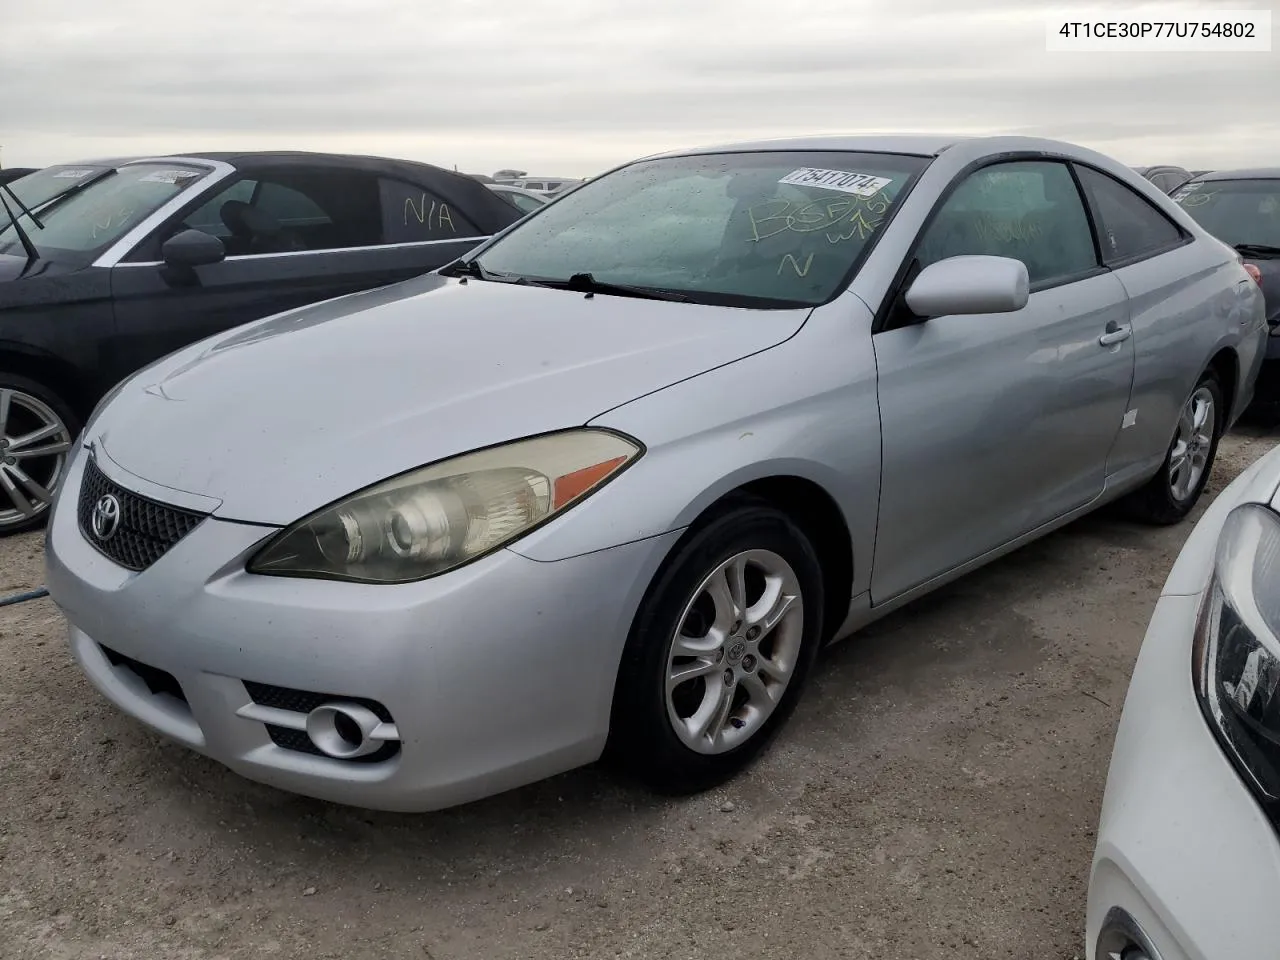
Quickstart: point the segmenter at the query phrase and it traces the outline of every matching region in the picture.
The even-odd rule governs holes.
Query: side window
[[[246,203],[250,203],[257,185],[257,180],[243,179],[236,182],[216,195],[185,218],[184,227],[199,230],[225,240],[230,236],[230,231],[220,217],[221,205],[230,200],[235,200]]]
[[[260,210],[269,214],[283,225],[290,227],[324,225],[333,223],[332,219],[313,199],[293,188],[274,182],[264,182],[253,204]]]
[[[404,181],[382,178],[379,181],[383,239],[384,243],[402,243],[461,239],[485,235],[453,205],[448,203],[431,191]]]
[[[1149,256],[1175,246],[1183,240],[1181,230],[1151,203],[1135,191],[1108,175],[1088,167],[1077,165],[1076,169],[1085,190],[1097,224],[1104,262],[1111,264]]]
[[[1001,163],[980,169],[968,177],[951,193],[926,230],[916,254],[922,268],[940,260],[959,255],[992,255],[1021,260],[1027,267],[1031,284],[1045,284],[1080,275],[1098,266],[1089,220],[1074,181],[1065,163],[1036,161]]]
[[[308,169],[285,169],[261,172],[253,179],[242,179],[219,191],[214,197],[186,215],[178,229],[195,228],[222,238],[229,256],[318,251],[375,245],[381,241],[381,225],[376,180],[365,174],[340,170]]]

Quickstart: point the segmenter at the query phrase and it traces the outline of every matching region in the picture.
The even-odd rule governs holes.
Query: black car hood
[[[82,278],[101,273],[101,281],[89,284],[95,297],[103,294],[97,288],[102,283],[109,283],[110,270],[98,270],[77,264],[44,259],[38,260],[28,266],[25,257],[0,254],[0,309],[77,301],[84,298],[87,289]]]
[[[1253,265],[1258,268],[1262,279],[1262,286],[1268,323],[1274,325],[1280,323],[1280,258],[1256,258],[1245,256],[1245,262]]]
[[[0,282],[4,282],[17,279],[27,264],[25,257],[0,254]]]

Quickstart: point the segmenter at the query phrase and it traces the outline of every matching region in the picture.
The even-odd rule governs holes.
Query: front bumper
[[[1089,960],[1107,960],[1098,938],[1118,920],[1128,922],[1152,960],[1219,960],[1275,956],[1280,938],[1280,913],[1274,906],[1280,883],[1280,839],[1221,748],[1199,709],[1191,678],[1191,649],[1197,611],[1210,577],[1216,545],[1228,512],[1240,503],[1272,501],[1279,450],[1251,466],[1217,498],[1193,530],[1159,598],[1134,669],[1114,747],[1100,822],[1088,896],[1086,942]]]
[[[155,730],[255,781],[318,798],[374,809],[422,811],[451,806],[538,780],[598,759],[606,739],[617,667],[635,609],[676,533],[561,561],[540,563],[505,550],[439,578],[408,585],[377,586],[255,576],[244,573],[244,561],[275,529],[207,518],[151,567],[134,574],[93,549],[79,530],[75,509],[87,456],[81,451],[71,465],[47,534],[48,588],[69,622],[71,648],[91,683],[115,705]],[[281,745],[265,720],[298,720],[321,699],[372,701],[384,709],[399,748],[365,761],[339,760]],[[99,463],[116,483],[131,485],[118,467]],[[264,706],[295,713],[292,718],[258,709]]]

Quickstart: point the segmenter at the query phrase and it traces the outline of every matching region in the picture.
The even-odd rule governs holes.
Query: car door
[[[947,257],[974,253],[1012,257],[1026,263],[1032,287],[1027,305],[1016,313],[918,318],[909,314],[899,290],[887,323],[873,335],[882,431],[882,485],[872,577],[872,603],[883,603],[1086,504],[1103,490],[1108,455],[1123,421],[1132,384],[1134,351],[1124,288],[1100,263],[1091,225],[1070,167],[1053,160],[994,163],[963,176],[934,212],[917,241],[913,255],[920,268]]]
[[[446,264],[484,239],[465,214],[420,185],[358,169],[286,167],[245,172],[177,214],[112,270],[118,351],[137,365],[218,332],[295,307],[413,277]],[[170,269],[160,260],[163,241],[183,229],[196,229],[220,237],[228,253],[224,260],[184,272]]]

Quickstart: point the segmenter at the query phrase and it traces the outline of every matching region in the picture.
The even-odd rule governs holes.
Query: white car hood
[[[124,386],[93,422],[89,437],[121,468],[152,483],[221,501],[216,517],[283,526],[341,497],[400,472],[487,445],[581,424],[639,396],[775,345],[797,332],[809,310],[766,311],[603,296],[475,280],[465,283],[432,275],[288,312],[200,342],[143,371]]]

